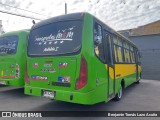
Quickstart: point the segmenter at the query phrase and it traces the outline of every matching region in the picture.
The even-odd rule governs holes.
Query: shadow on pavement
[[[126,88],[123,94],[123,98],[119,101],[115,102],[116,101],[112,100],[106,103],[104,102],[93,105],[83,105],[79,104],[71,103],[60,101],[48,100],[48,103],[46,103],[40,106],[36,107],[30,110],[33,111],[38,111],[36,110],[41,111],[106,111],[113,110],[111,111],[117,110],[117,106],[120,102],[124,102],[123,101],[128,94],[130,94],[130,92],[135,90],[141,83],[139,84],[134,84]]]
[[[0,87],[6,87],[8,86],[4,85],[0,84]]]
[[[17,88],[13,87],[15,88],[11,88],[7,90],[1,91],[0,92],[0,93],[2,97],[5,96],[16,98],[24,97],[22,98],[26,97],[30,97],[29,96],[24,94],[24,88]]]

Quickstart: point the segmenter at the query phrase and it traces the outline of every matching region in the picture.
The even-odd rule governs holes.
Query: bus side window
[[[124,53],[125,63],[130,63],[131,62],[130,58],[129,47],[128,43],[124,42],[123,44],[124,48]]]
[[[105,62],[105,57],[104,50],[103,45],[104,47],[103,42],[102,27],[97,23],[95,23],[94,30],[94,49],[95,53],[100,60],[104,62]]]
[[[115,62],[122,63],[123,63],[124,60],[122,50],[122,40],[115,36],[114,37],[114,52],[115,58]]]
[[[105,29],[105,39],[104,37],[105,41],[106,45],[105,44],[106,52],[106,62],[111,66],[113,66],[113,57],[112,44],[112,34],[107,33]]]
[[[137,60],[138,64],[141,64],[141,56],[139,50],[137,53],[138,62]]]
[[[131,63],[135,63],[135,54],[133,46],[130,46],[130,53]]]

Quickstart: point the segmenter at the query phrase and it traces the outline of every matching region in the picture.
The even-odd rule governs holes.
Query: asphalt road
[[[110,102],[106,103],[100,103],[95,105],[89,106],[70,103],[63,102],[59,101],[53,101],[46,98],[38,97],[31,96],[23,94],[24,91],[23,88],[19,88],[6,86],[0,86],[0,111],[160,111],[160,81],[150,80],[141,80],[141,84],[134,84],[124,90],[123,97],[120,101],[116,102],[111,100]],[[146,119],[155,120],[155,119],[159,120],[160,118],[140,118],[140,120],[148,120]],[[63,119],[67,120],[65,118],[56,118],[56,120]],[[122,120],[127,119],[128,118],[118,118]],[[98,118],[98,120],[105,119],[107,118]],[[111,120],[117,119],[115,118],[108,118]],[[86,119],[96,119],[94,118],[89,118],[89,117]],[[135,118],[130,118],[131,120],[133,119],[135,120]],[[37,120],[42,120],[38,118]],[[47,118],[50,119],[54,119],[52,118]],[[17,118],[14,119],[17,120]],[[62,115],[63,117],[63,112]],[[81,118],[76,118],[79,119]]]

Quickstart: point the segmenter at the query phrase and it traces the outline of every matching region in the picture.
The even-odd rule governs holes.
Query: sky
[[[33,25],[32,21],[33,19],[21,17],[11,15],[3,13],[1,11],[6,12],[14,13],[22,15],[29,17],[35,18],[41,20],[36,20],[34,19],[36,23],[42,20],[44,20],[48,18],[64,14],[64,4],[67,3],[67,8],[68,13],[81,12],[88,12],[92,14],[111,27],[116,30],[122,30],[134,28],[145,25],[146,24],[160,20],[160,0],[22,0],[0,0],[0,19],[2,22],[3,28],[5,32],[13,31],[23,29],[29,29]],[[27,11],[19,10],[22,9],[28,10]],[[14,7],[9,7],[9,6],[13,6]],[[19,9],[15,9],[17,8],[21,8]],[[27,12],[29,11],[33,11],[31,12]]]

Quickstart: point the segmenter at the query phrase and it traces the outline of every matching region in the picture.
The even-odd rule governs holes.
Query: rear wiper
[[[76,52],[80,49],[81,45],[77,46],[77,47],[73,49],[73,52]]]

